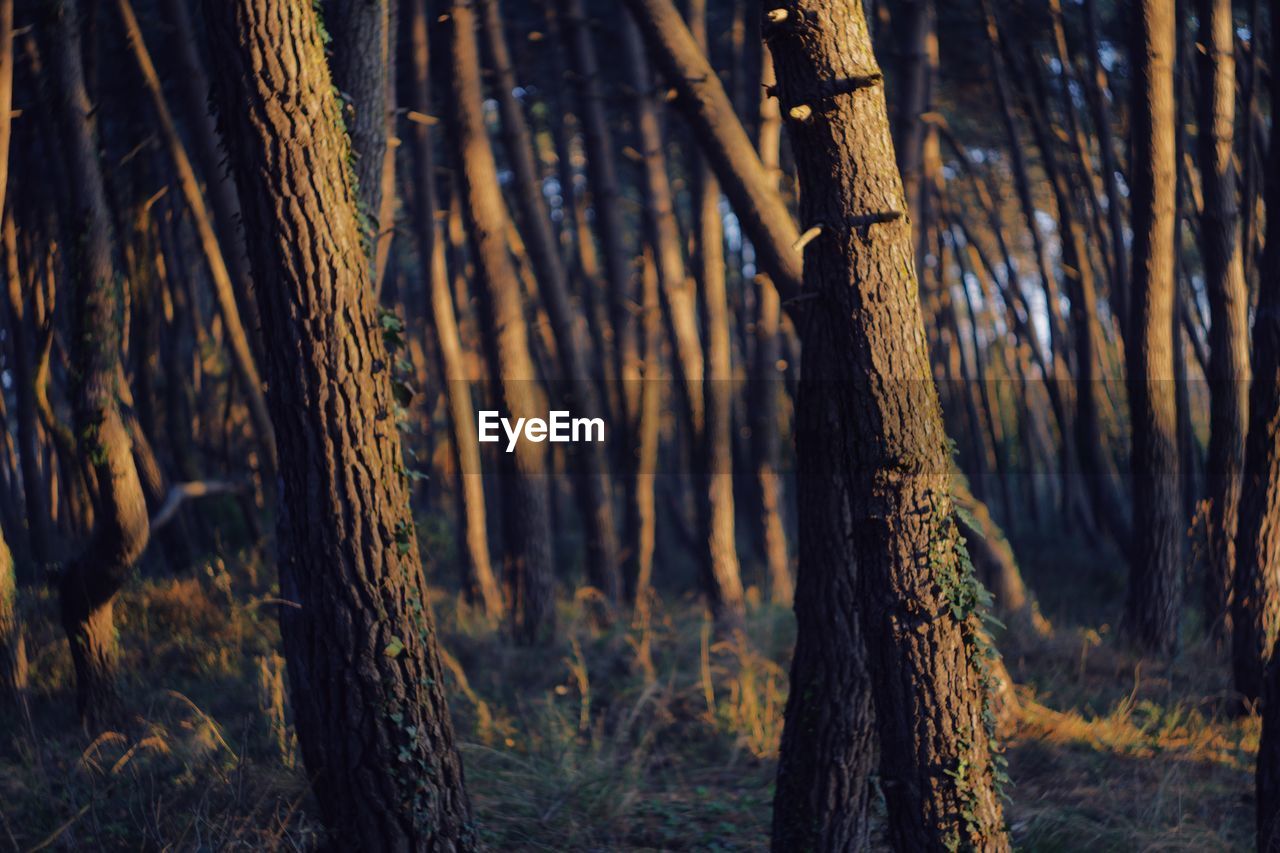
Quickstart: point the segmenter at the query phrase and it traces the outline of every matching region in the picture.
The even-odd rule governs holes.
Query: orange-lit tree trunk
[[[413,165],[415,181],[416,219],[420,252],[426,267],[428,302],[426,313],[435,334],[450,415],[450,424],[461,490],[458,503],[463,529],[462,555],[467,582],[475,589],[489,618],[497,621],[504,614],[501,590],[493,572],[488,540],[486,502],[471,388],[446,266],[444,241],[436,222],[437,199],[435,190],[433,145],[427,123],[413,122]],[[428,116],[430,103],[429,47],[426,0],[411,0],[410,32],[414,99],[419,112]]]
[[[447,34],[450,103],[447,110],[463,212],[476,270],[476,290],[485,326],[485,341],[493,388],[498,389],[505,416],[513,418],[545,417],[547,408],[530,348],[522,295],[507,237],[508,215],[499,185],[496,165],[485,124],[476,33],[477,21],[469,0],[454,0],[441,20]],[[545,444],[520,440],[513,453],[501,453],[504,538],[504,568],[516,640],[523,643],[543,642],[553,636],[555,624],[554,587],[548,493],[549,462]]]
[[[911,228],[891,143],[882,82],[859,0],[794,0],[781,5],[766,32],[777,70],[778,90],[799,172],[802,223],[823,223],[822,232],[805,248],[804,285],[821,307],[801,322],[804,350],[796,417],[801,534],[796,606],[799,633],[780,770],[797,766],[787,754],[808,751],[815,757],[810,799],[775,802],[775,849],[858,849],[865,792],[865,710],[856,706],[860,646],[847,633],[860,618],[879,734],[881,778],[888,810],[890,842],[898,850],[1009,849],[996,783],[1000,772],[991,739],[988,687],[974,580],[963,553],[949,493],[949,448],[928,361],[913,260]],[[827,671],[808,675],[801,664],[808,655]],[[792,839],[778,839],[777,827],[799,827]]]
[[[338,99],[328,72],[316,10],[309,0],[208,0],[205,10],[214,48],[220,113],[245,215],[245,227],[267,345],[268,400],[277,428],[283,501],[278,532],[281,598],[280,620],[298,736],[311,785],[334,849],[467,850],[478,846],[443,688],[444,682],[412,515],[397,425],[390,365],[395,357],[377,313],[360,229]]]
[[[82,552],[64,567],[59,583],[62,622],[69,638],[76,675],[78,709],[85,726],[93,731],[110,723],[115,715],[118,649],[113,618],[113,599],[147,545],[149,534],[147,507],[120,408],[121,284],[112,260],[110,218],[98,155],[96,127],[81,65],[80,14],[76,0],[63,0],[53,9],[50,37],[61,48],[54,52],[57,109],[66,151],[66,163],[73,190],[71,215],[72,233],[83,235],[74,260],[76,323],[73,360],[79,380],[74,409],[79,452],[91,460],[98,486],[94,529]]]
[[[1175,52],[1175,20],[1173,0],[1143,0],[1136,9],[1133,50],[1134,72],[1131,112],[1134,147],[1131,181],[1133,252],[1131,326],[1126,341],[1126,363],[1133,428],[1134,536],[1126,615],[1126,626],[1137,646],[1152,652],[1169,655],[1177,647],[1182,600],[1181,544],[1183,535],[1179,494],[1177,427],[1173,365],[1175,184],[1176,178],[1173,67]]]

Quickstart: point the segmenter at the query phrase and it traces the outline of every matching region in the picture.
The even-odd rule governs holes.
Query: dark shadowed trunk
[[[1175,183],[1176,179],[1173,65],[1175,54],[1175,20],[1173,0],[1143,0],[1135,9],[1133,50],[1134,74],[1131,122],[1134,148],[1131,195],[1133,240],[1132,319],[1126,342],[1126,364],[1133,429],[1134,537],[1125,618],[1132,641],[1145,650],[1160,654],[1172,654],[1178,643],[1183,588],[1182,543],[1184,536],[1179,492],[1177,426],[1173,363]]]
[[[1197,59],[1199,66],[1199,163],[1204,202],[1200,233],[1210,314],[1210,436],[1207,464],[1209,515],[1207,522],[1207,560],[1203,603],[1210,632],[1220,638],[1227,636],[1229,595],[1235,564],[1235,540],[1248,412],[1248,296],[1245,283],[1237,198],[1237,179],[1233,159],[1236,90],[1233,18],[1231,0],[1198,0],[1197,11],[1200,29]]]
[[[830,667],[853,673],[862,652],[847,637],[855,611],[861,619],[879,734],[881,776],[894,848],[902,850],[1009,849],[997,787],[1001,772],[992,744],[988,664],[979,622],[977,585],[960,541],[949,491],[949,448],[928,361],[914,268],[910,222],[892,149],[882,84],[860,3],[855,0],[806,0],[787,4],[765,30],[776,64],[780,97],[799,171],[802,224],[824,224],[805,251],[805,288],[821,305],[801,322],[804,351],[796,421],[803,523],[796,603],[799,650],[809,643]],[[793,753],[806,745],[819,760],[817,771],[840,779],[831,796],[809,800],[809,809],[775,814],[775,825],[808,826],[811,834],[776,849],[854,849],[865,826],[846,817],[862,811],[861,757],[854,761],[850,734],[866,724],[848,685],[796,680],[791,691],[825,709],[788,714],[784,735]],[[827,543],[835,553],[810,553],[812,541]],[[813,743],[825,741],[839,752],[825,752]]]
[[[314,7],[298,0],[210,0],[205,7],[215,49],[220,113],[244,211],[250,255],[266,335],[269,400],[279,445],[282,510],[279,524],[281,623],[298,738],[319,809],[335,848],[388,850],[473,849],[477,844],[443,688],[444,682],[402,460],[391,371],[396,341],[386,336],[376,310],[347,159],[349,149]]]
[[[1253,377],[1249,407],[1249,422],[1236,547],[1237,564],[1232,590],[1232,651],[1236,690],[1248,701],[1259,697],[1265,661],[1274,655],[1273,648],[1280,626],[1280,580],[1276,568],[1280,559],[1280,216],[1267,216],[1265,254],[1259,271],[1259,297],[1253,329]],[[1268,755],[1272,784],[1268,808],[1273,820],[1280,817],[1280,704],[1276,667],[1267,670],[1271,688],[1264,731],[1269,731],[1274,752]],[[1266,192],[1267,210],[1280,212],[1280,138],[1275,134],[1280,125],[1273,114]],[[1272,39],[1272,66],[1280,69],[1280,39]],[[1280,75],[1271,75],[1273,102],[1280,103]],[[1259,758],[1259,809],[1264,808],[1261,778],[1263,759]],[[1270,3],[1274,20],[1280,20],[1280,1]]]

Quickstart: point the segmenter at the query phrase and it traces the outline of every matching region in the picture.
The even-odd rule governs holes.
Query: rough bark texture
[[[461,489],[458,503],[463,533],[464,576],[478,594],[487,615],[495,621],[503,616],[503,602],[500,588],[493,571],[487,533],[487,511],[471,388],[472,378],[468,373],[445,261],[444,241],[435,220],[437,205],[434,177],[434,153],[428,125],[424,122],[413,123],[413,163],[416,186],[416,220],[420,250],[429,265],[427,272],[429,297],[427,315],[436,339],[450,414],[450,424]],[[411,39],[413,90],[417,109],[424,115],[430,115],[429,45],[426,0],[412,0]]]
[[[1253,330],[1253,369],[1246,454],[1240,502],[1236,552],[1237,563],[1232,596],[1232,651],[1236,690],[1248,701],[1259,697],[1265,662],[1273,655],[1273,645],[1280,630],[1280,478],[1280,215],[1267,217],[1265,254],[1259,269],[1259,295]],[[1280,212],[1280,137],[1276,136],[1277,123],[1273,115],[1266,193],[1267,210]],[[1277,754],[1270,758],[1275,785],[1270,806],[1274,820],[1280,810],[1280,743],[1275,743],[1280,734],[1280,701],[1269,701],[1266,707]],[[1272,66],[1280,69],[1280,39],[1272,39]],[[1280,104],[1280,75],[1271,75],[1273,99]],[[1275,20],[1280,20],[1280,2],[1270,3]]]
[[[522,295],[507,240],[508,215],[498,181],[497,169],[484,120],[476,29],[477,22],[470,0],[455,0],[441,20],[449,42],[450,96],[448,119],[462,204],[477,274],[476,291],[485,327],[485,339],[492,384],[499,392],[504,416],[514,418],[546,417],[547,408],[530,348]],[[504,569],[515,636],[522,643],[548,640],[554,633],[554,581],[547,485],[548,464],[546,444],[521,440],[513,453],[501,453],[504,531]]]
[[[340,126],[340,108],[328,74],[316,13],[309,0],[211,0],[204,6],[215,47],[220,113],[244,210],[246,232],[267,343],[268,400],[278,436],[283,504],[279,522],[281,596],[296,605],[281,607],[280,617],[299,741],[321,814],[336,849],[457,850],[478,846],[443,689],[444,682],[408,498],[390,372],[392,359],[377,316],[348,167],[348,142]]]
[[[848,671],[855,665],[858,645],[838,640],[855,605],[862,624],[880,739],[881,771],[893,847],[902,850],[942,850],[962,846],[985,850],[1009,849],[996,783],[1000,770],[991,746],[991,715],[972,575],[962,555],[949,492],[949,451],[936,389],[931,380],[913,262],[911,229],[892,148],[880,75],[860,3],[856,0],[802,0],[784,5],[786,16],[766,30],[776,65],[781,103],[798,165],[802,223],[825,223],[805,252],[805,290],[817,294],[820,306],[802,325],[804,363],[797,405],[798,476],[804,509],[797,595],[798,647],[811,642]],[[804,821],[823,830],[859,805],[827,799],[817,810],[782,818],[783,825]],[[788,716],[785,733],[793,750],[826,734],[799,713]],[[810,842],[828,850],[855,846],[859,839],[846,834]],[[831,685],[796,680],[792,692],[817,698]],[[845,707],[829,711],[853,731],[859,722]],[[820,557],[807,551],[815,537],[838,550]],[[823,767],[838,767],[843,751],[823,756]],[[827,699],[849,705],[851,697],[841,692]]]
[[[1153,653],[1170,654],[1177,648],[1183,589],[1182,544],[1184,537],[1179,496],[1177,414],[1174,390],[1173,328],[1175,299],[1174,260],[1175,190],[1176,177],[1173,66],[1175,51],[1175,20],[1173,0],[1143,0],[1135,9],[1133,56],[1134,76],[1131,117],[1134,152],[1131,187],[1133,245],[1132,322],[1126,341],[1126,366],[1133,426],[1134,536],[1125,615],[1127,630],[1137,646]]]
[[[1207,561],[1203,602],[1207,625],[1215,636],[1226,637],[1229,597],[1236,558],[1235,543],[1248,413],[1248,295],[1245,282],[1237,200],[1237,180],[1233,160],[1236,86],[1233,18],[1230,0],[1199,0],[1197,7],[1200,30],[1198,57],[1199,69],[1199,162],[1204,201],[1200,232],[1210,313],[1210,436],[1207,464],[1209,515],[1207,522]]]
[[[62,0],[52,11],[50,36],[61,49],[54,51],[58,111],[72,188],[71,233],[83,235],[74,257],[76,318],[73,357],[79,380],[74,409],[79,453],[91,461],[98,485],[94,529],[83,551],[64,567],[59,584],[62,623],[68,635],[76,676],[78,709],[83,723],[92,731],[113,722],[116,710],[115,682],[118,652],[112,615],[112,601],[148,542],[149,530],[145,499],[119,406],[119,365],[122,330],[120,296],[122,285],[112,262],[110,221],[98,153],[95,124],[81,66],[80,16],[76,0]]]

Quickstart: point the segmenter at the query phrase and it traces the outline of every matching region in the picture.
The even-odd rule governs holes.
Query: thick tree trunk
[[[268,345],[269,406],[277,425],[283,509],[279,529],[281,597],[297,606],[281,607],[280,617],[299,741],[321,814],[335,848],[388,850],[473,849],[478,845],[443,689],[444,681],[409,502],[396,418],[390,366],[394,356],[378,319],[362,242],[338,100],[328,74],[316,12],[309,0],[210,0],[205,7],[215,49],[221,116],[245,214],[250,254]]]
[[[1274,751],[1266,756],[1272,785],[1266,807],[1271,820],[1280,819],[1280,702],[1280,670],[1266,662],[1274,656],[1274,644],[1280,628],[1280,515],[1280,215],[1267,216],[1265,253],[1259,269],[1259,297],[1253,329],[1253,376],[1249,406],[1249,423],[1236,545],[1237,564],[1232,589],[1232,654],[1236,689],[1247,701],[1259,697],[1265,664],[1272,698],[1266,699],[1264,727]],[[1273,113],[1265,199],[1270,212],[1280,211],[1280,124]],[[1280,75],[1271,75],[1273,101],[1280,104]],[[1272,39],[1272,63],[1280,69],[1280,39]],[[1262,771],[1264,756],[1259,754],[1259,810],[1263,810]],[[1271,0],[1272,20],[1280,20],[1280,1]],[[1280,825],[1275,838],[1268,841],[1280,848]]]
[[[92,731],[111,723],[116,711],[115,682],[118,652],[112,615],[112,601],[148,542],[149,528],[144,495],[119,407],[119,363],[122,332],[120,285],[112,259],[110,225],[93,118],[81,64],[80,16],[76,0],[62,0],[54,10],[50,35],[59,50],[54,51],[58,110],[74,194],[71,201],[72,233],[83,235],[75,261],[76,295],[76,327],[73,360],[80,379],[74,407],[79,453],[91,460],[98,486],[93,534],[82,552],[64,567],[60,580],[61,619],[69,638],[76,674],[78,711],[86,727]]]
[[[514,175],[516,206],[531,262],[554,335],[562,373],[559,392],[565,406],[576,416],[601,419],[606,414],[592,377],[585,325],[570,300],[568,280],[533,156],[532,139],[522,107],[515,96],[516,81],[506,43],[498,0],[481,0],[482,27],[496,79],[494,88],[502,118],[504,147]],[[589,581],[615,604],[620,592],[617,533],[613,513],[613,483],[603,442],[572,445],[575,493],[587,533],[586,569]]]
[[[826,305],[809,316],[803,331],[804,361],[796,410],[800,492],[805,503],[797,594],[798,645],[813,642],[830,664],[851,671],[859,654],[857,643],[839,640],[856,610],[862,622],[880,739],[881,771],[894,847],[903,850],[942,850],[964,845],[985,851],[1009,849],[996,785],[1000,772],[992,741],[986,662],[971,570],[964,558],[949,493],[949,451],[936,390],[931,381],[914,271],[910,223],[892,150],[881,79],[858,0],[803,0],[786,4],[767,31],[799,172],[802,222],[826,225],[806,250],[805,287]],[[843,750],[834,755],[814,750],[826,772],[840,775],[852,799],[827,798],[782,822],[832,828],[862,807],[856,764],[839,771]],[[784,734],[792,750],[836,734],[821,716],[797,714],[788,717]],[[815,837],[810,843],[830,850],[857,845],[853,827],[830,840]],[[792,693],[825,692],[830,685],[795,680]],[[858,715],[840,707],[830,716],[855,731]],[[835,553],[819,555],[806,550],[814,539],[835,545]],[[841,692],[838,701],[847,707],[852,696]]]
[[[1200,25],[1198,58],[1199,70],[1199,164],[1204,201],[1201,234],[1206,286],[1210,307],[1210,436],[1207,465],[1208,477],[1207,564],[1203,603],[1210,632],[1221,639],[1229,634],[1228,607],[1235,562],[1235,540],[1248,414],[1248,295],[1245,282],[1237,200],[1237,182],[1233,159],[1236,85],[1234,54],[1234,29],[1231,0],[1198,0],[1197,15]]]
[[[487,529],[487,513],[472,393],[472,378],[468,373],[445,261],[444,243],[436,223],[437,204],[434,174],[434,153],[427,123],[415,121],[413,130],[416,219],[420,251],[426,264],[428,302],[426,314],[434,331],[442,369],[443,389],[448,401],[452,441],[457,462],[461,492],[458,502],[464,537],[460,552],[465,563],[464,576],[478,594],[488,618],[498,621],[504,613],[501,591],[492,569]],[[414,92],[418,110],[424,115],[430,115],[430,68],[426,0],[411,0],[411,45]]]
[[[1172,0],[1143,0],[1136,9],[1133,49],[1134,80],[1131,119],[1134,150],[1131,183],[1133,245],[1132,322],[1126,341],[1126,363],[1133,428],[1134,534],[1130,580],[1125,612],[1127,629],[1138,647],[1165,656],[1177,649],[1183,590],[1181,557],[1184,534],[1179,493],[1177,426],[1173,365],[1175,184],[1176,178],[1173,67],[1175,52],[1175,18]]]
[[[454,0],[442,22],[447,31],[450,93],[448,116],[463,211],[477,272],[477,294],[486,328],[485,340],[493,388],[498,389],[506,416],[514,418],[545,417],[548,410],[530,349],[521,290],[510,252],[506,229],[509,220],[484,119],[476,29],[477,22],[469,0]],[[523,643],[543,642],[553,636],[555,623],[551,528],[547,495],[548,456],[545,444],[520,440],[513,453],[501,453],[504,537],[504,567],[516,639]]]

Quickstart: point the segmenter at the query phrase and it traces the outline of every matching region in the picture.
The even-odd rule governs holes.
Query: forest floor
[[[478,827],[494,850],[766,850],[793,621],[789,611],[753,601],[747,642],[714,642],[696,598],[661,602],[650,635],[655,677],[647,680],[635,665],[638,636],[624,626],[601,632],[587,624],[585,605],[567,601],[560,608],[562,643],[539,650],[513,649],[455,598],[441,593],[434,602],[452,683],[454,717]],[[0,716],[0,849],[304,848],[318,831],[288,717],[270,579],[255,558],[215,562],[181,579],[135,579],[116,607],[127,679],[124,689],[130,724],[87,745],[75,721],[69,656],[47,592],[24,598],[33,681],[26,711]],[[1002,649],[1019,688],[1022,716],[1007,745],[1013,782],[1006,814],[1019,850],[1248,850],[1252,840],[1253,763],[1259,736],[1258,717],[1230,715],[1226,661],[1190,628],[1184,652],[1169,666],[1136,660],[1114,641],[1113,604],[1122,600],[1124,571],[1119,562],[1052,543],[1017,542],[1024,570],[1056,628],[1051,639],[1001,638]]]

